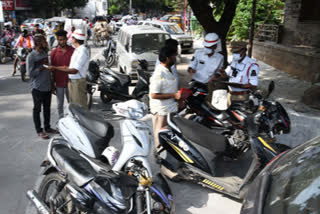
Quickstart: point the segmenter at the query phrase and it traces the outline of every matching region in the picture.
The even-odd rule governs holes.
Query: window
[[[158,52],[161,47],[164,46],[165,40],[170,37],[166,34],[157,34],[151,33],[149,34],[141,34],[133,35],[132,40],[132,52],[139,54],[141,54],[147,52]]]
[[[301,5],[299,21],[320,21],[320,11],[319,13],[320,5],[320,1],[318,0],[317,1],[311,0],[303,0],[301,1]]]

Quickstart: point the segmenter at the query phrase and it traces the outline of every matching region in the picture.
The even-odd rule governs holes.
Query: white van
[[[118,63],[119,71],[128,74],[132,77],[136,77],[137,73],[138,60],[146,60],[148,63],[148,72],[154,72],[155,64],[158,58],[159,50],[165,45],[165,40],[170,38],[170,35],[166,32],[157,28],[149,26],[139,26],[136,25],[132,26],[126,26],[121,28],[118,36],[118,40],[117,44],[116,51],[118,58]]]

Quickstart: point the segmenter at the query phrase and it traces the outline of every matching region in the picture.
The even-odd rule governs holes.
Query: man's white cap
[[[86,36],[84,32],[80,29],[76,29],[72,34],[72,38],[73,37],[78,40],[85,40],[86,38]]]
[[[209,33],[205,36],[203,44],[204,47],[210,47],[214,45],[219,43],[220,41],[219,36],[215,33]]]

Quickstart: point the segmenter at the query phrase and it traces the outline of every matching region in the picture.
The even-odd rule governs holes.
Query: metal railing
[[[258,25],[257,26],[257,31],[255,37],[256,40],[263,41],[270,41],[278,43],[279,39],[279,25],[269,24],[260,24]]]

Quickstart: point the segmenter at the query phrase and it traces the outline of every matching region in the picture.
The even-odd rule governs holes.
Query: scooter
[[[170,178],[174,180],[184,180],[193,182],[238,199],[242,199],[247,186],[259,171],[274,158],[278,157],[282,152],[288,150],[290,147],[275,142],[274,134],[286,133],[290,133],[290,118],[280,103],[276,102],[271,103],[265,102],[260,106],[258,111],[245,119],[248,137],[248,148],[252,148],[253,160],[249,169],[243,179],[234,176],[216,177],[215,173],[217,169],[215,158],[220,157],[227,157],[234,161],[237,161],[233,155],[235,148],[229,140],[229,139],[198,123],[184,118],[172,115],[168,115],[168,127],[159,132],[160,147],[157,153],[157,157],[158,163],[169,171]],[[212,160],[214,164],[210,164]]]
[[[142,103],[136,100],[131,100],[126,102],[113,104],[112,107],[118,116],[126,118],[121,122],[121,133],[123,144],[120,156],[118,150],[108,144],[114,134],[113,126],[98,115],[87,110],[77,105],[69,105],[67,109],[67,116],[59,120],[57,127],[60,133],[67,143],[69,147],[79,152],[84,159],[98,172],[107,170],[111,170],[116,172],[121,171],[138,178],[141,184],[148,183],[149,187],[144,187],[143,190],[145,197],[146,208],[149,214],[151,210],[163,209],[164,213],[170,213],[174,209],[171,191],[165,180],[160,174],[153,176],[150,165],[147,159],[149,153],[151,140],[150,137],[150,129],[146,122],[140,120],[147,112],[147,107]],[[139,169],[144,180],[142,182],[138,174],[133,172]],[[162,181],[160,183],[153,186],[152,180]],[[155,204],[150,202],[153,200],[160,203]]]
[[[104,68],[104,69],[99,78],[100,82],[98,89],[100,92],[100,97],[103,103],[109,103],[112,99],[126,101],[124,100],[137,99],[143,102],[147,105],[149,105],[149,95],[148,97],[149,89],[149,82],[150,74],[146,72],[147,70],[147,62],[144,60],[140,60],[137,72],[138,72],[138,81],[132,93],[129,95],[129,86],[132,84],[130,76],[122,73],[116,72],[108,68]]]
[[[9,57],[13,60],[14,60],[15,56],[15,52],[11,44],[12,43],[12,39],[10,39],[6,41],[4,40],[0,40],[0,62],[1,64],[5,64],[6,62],[6,58]]]
[[[110,38],[107,42],[106,48],[104,49],[103,54],[103,55],[105,59],[106,66],[109,68],[113,66],[116,60],[116,43]]]

